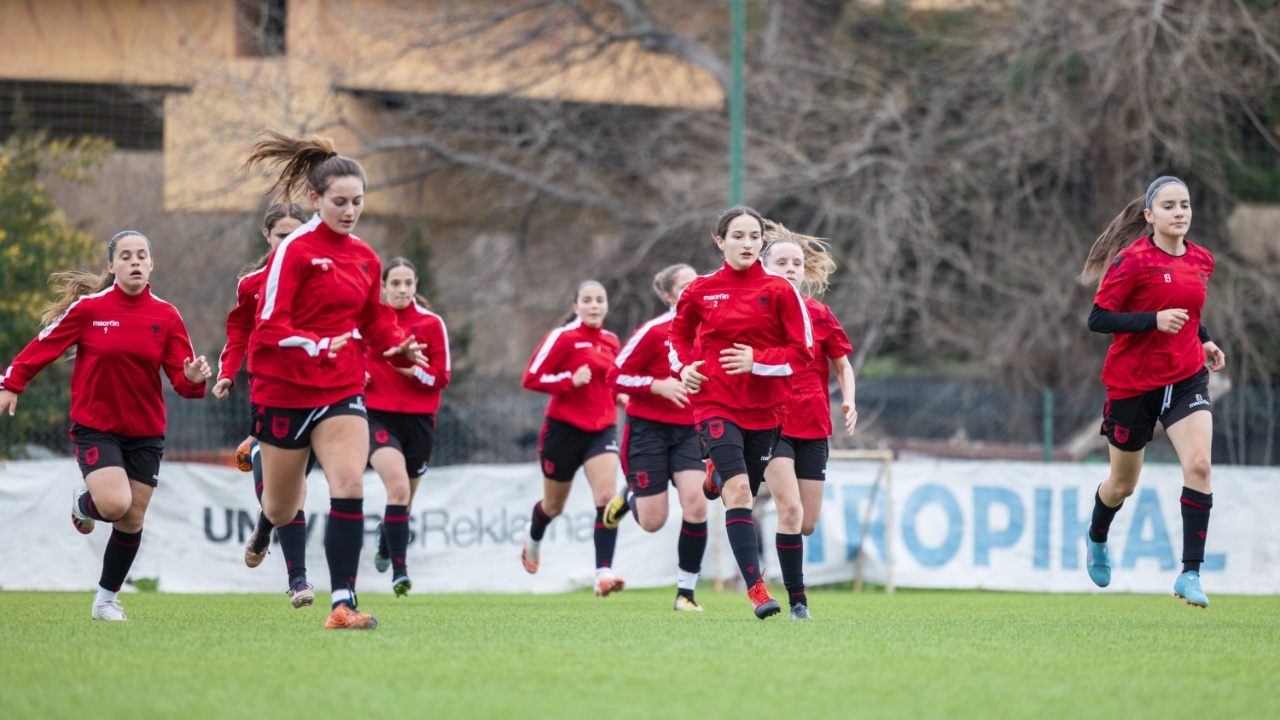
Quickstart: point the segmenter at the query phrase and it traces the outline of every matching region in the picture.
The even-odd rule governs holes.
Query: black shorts
[[[625,426],[622,447],[623,467],[627,483],[633,493],[638,496],[649,496],[665,493],[674,473],[691,470],[700,471],[705,469],[699,437],[693,425],[679,425],[638,418],[628,418]]]
[[[703,449],[703,457],[710,458],[724,480],[742,474],[747,474],[753,496],[757,495],[760,484],[764,481],[764,472],[780,436],[780,427],[761,430],[745,430],[728,419],[710,418],[696,425]]]
[[[828,438],[812,439],[798,438],[782,435],[774,448],[773,457],[781,457],[794,459],[796,478],[801,479],[824,481],[829,452]]]
[[[370,437],[370,456],[378,449],[386,447],[394,448],[404,456],[406,471],[410,478],[423,476],[427,470],[432,452],[436,431],[436,418],[434,414],[419,414],[401,413],[369,409],[368,414]]]
[[[1188,378],[1134,397],[1107,401],[1104,405],[1104,416],[1100,433],[1108,438],[1110,444],[1121,450],[1132,452],[1142,450],[1153,437],[1157,419],[1166,428],[1197,411],[1211,411],[1212,407],[1208,391],[1209,371],[1203,367],[1199,372]]]
[[[547,418],[539,441],[539,456],[544,476],[555,481],[566,482],[572,481],[575,473],[587,460],[605,453],[618,453],[619,449],[616,437],[616,428],[612,426],[599,431],[586,431],[559,420]]]
[[[69,435],[75,445],[75,454],[83,477],[97,470],[107,467],[122,467],[128,478],[153,487],[158,486],[158,475],[164,449],[164,436],[144,437],[129,437],[103,432],[73,423]]]
[[[284,449],[298,449],[310,447],[312,433],[317,423],[330,418],[348,415],[367,417],[364,395],[356,394],[342,399],[332,404],[315,408],[280,408],[255,404],[255,417],[252,434],[260,443]]]

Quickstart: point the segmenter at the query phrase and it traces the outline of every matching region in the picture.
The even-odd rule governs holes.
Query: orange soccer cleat
[[[235,452],[235,463],[237,468],[243,472],[252,472],[252,448],[256,440],[251,436],[245,439],[237,448]]]
[[[360,613],[344,603],[339,603],[332,611],[325,624],[326,630],[353,629],[375,629],[378,623],[375,617],[370,614]]]

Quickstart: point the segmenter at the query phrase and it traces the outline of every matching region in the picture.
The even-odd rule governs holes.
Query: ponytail
[[[829,288],[829,275],[837,269],[837,264],[831,256],[829,243],[822,239],[792,232],[780,223],[766,219],[764,236],[765,246],[761,255],[765,261],[776,243],[793,243],[801,249],[804,261],[804,273],[800,288],[806,296],[820,296]]]
[[[115,275],[109,271],[98,275],[85,271],[66,271],[52,274],[50,278],[50,285],[63,283],[57,300],[47,306],[41,319],[42,325],[46,327],[63,316],[73,303],[83,296],[100,292],[109,288],[115,281]]]
[[[1080,276],[1081,283],[1086,285],[1100,281],[1111,264],[1119,250],[1146,234],[1149,227],[1144,215],[1147,199],[1145,195],[1134,198],[1110,223],[1104,232],[1095,240]]]
[[[363,185],[368,183],[364,168],[356,160],[337,154],[331,139],[315,136],[295,137],[268,128],[261,133],[249,156],[238,171],[245,175],[259,165],[282,165],[279,175],[266,191],[268,194],[278,191],[279,202],[289,202],[304,186],[322,195],[326,192],[334,177],[357,176]]]

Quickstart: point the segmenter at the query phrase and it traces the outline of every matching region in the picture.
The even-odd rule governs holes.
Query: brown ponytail
[[[43,325],[46,326],[59,319],[80,297],[101,292],[111,287],[115,280],[114,274],[109,271],[96,275],[87,271],[67,271],[52,274],[50,278],[50,285],[62,283],[57,300],[47,306],[41,319]],[[113,260],[118,241],[125,237],[134,236],[142,237],[146,241],[148,252],[152,251],[149,239],[138,231],[126,230],[116,234],[108,241],[107,250],[108,264]]]
[[[239,170],[241,174],[246,174],[259,165],[283,165],[277,178],[267,190],[268,194],[279,191],[279,202],[289,202],[304,186],[321,195],[325,193],[334,178],[350,176],[358,177],[364,186],[368,182],[363,167],[356,160],[336,154],[332,140],[316,136],[296,137],[268,128],[261,133],[249,156]]]
[[[404,267],[409,269],[413,273],[415,284],[416,285],[418,281],[418,274],[413,263],[406,258],[400,256],[391,259],[384,267],[382,274],[382,282],[385,284],[391,270],[398,267]],[[415,293],[414,297],[417,302],[429,311],[434,309],[428,300],[420,294]]]
[[[766,244],[761,254],[763,260],[767,260],[769,253],[777,243],[793,243],[801,249],[804,260],[803,278],[799,288],[806,296],[820,296],[829,288],[829,275],[837,269],[837,264],[831,256],[829,243],[822,239],[792,232],[780,223],[766,219],[764,238]]]
[[[657,273],[654,278],[652,288],[665,303],[667,296],[672,293],[675,278],[677,274],[686,269],[693,270],[691,266],[685,263],[679,263],[667,267]]]
[[[1121,249],[1149,232],[1149,225],[1145,218],[1146,196],[1139,196],[1128,204],[1121,213],[1112,220],[1106,229],[1095,241],[1080,276],[1082,284],[1089,284],[1100,281],[1117,254]]]

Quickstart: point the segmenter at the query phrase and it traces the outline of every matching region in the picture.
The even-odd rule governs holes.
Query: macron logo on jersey
[[[312,258],[310,263],[314,266],[321,266],[322,271],[327,272],[330,266],[334,261],[329,258]]]
[[[593,342],[576,342],[574,346],[575,349],[588,348],[593,347]]]
[[[99,327],[103,328],[104,333],[108,332],[108,329],[112,327],[120,327],[120,322],[113,320],[106,321],[92,321],[92,327]]]
[[[726,300],[730,299],[730,295],[726,293],[720,293],[722,294],[704,295],[703,298],[704,301],[709,301]]]

